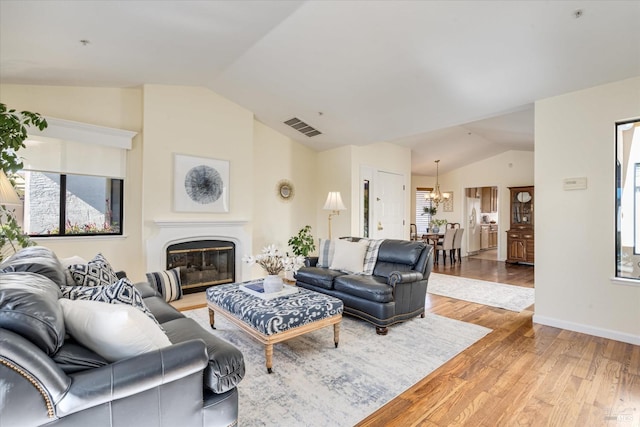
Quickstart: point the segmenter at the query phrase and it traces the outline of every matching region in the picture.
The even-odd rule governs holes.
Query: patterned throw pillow
[[[169,302],[181,299],[183,295],[180,276],[180,270],[179,267],[170,270],[148,273],[146,275],[148,282],[161,294],[162,294],[166,302]]]
[[[364,262],[363,274],[368,275],[372,275],[376,264],[379,250],[381,243],[382,245],[383,240],[377,240],[369,239],[367,251],[365,255]]]
[[[62,297],[73,300],[87,300],[103,302],[115,304],[125,304],[130,305],[144,312],[147,316],[156,321],[156,319],[146,305],[140,293],[128,279],[123,278],[108,286],[65,286],[61,288],[62,292]]]
[[[67,286],[72,286],[76,285],[75,279],[73,277],[69,268],[70,266],[78,264],[87,264],[86,260],[78,256],[73,256],[66,258],[61,258],[60,261],[64,268],[66,281],[65,284]]]
[[[329,240],[323,239],[319,239],[319,255],[318,260],[317,267],[328,268],[332,264],[335,250],[335,242]]]
[[[110,265],[103,255],[99,253],[94,258],[86,264],[75,264],[68,267],[77,285],[82,286],[108,286],[118,281],[118,278]]]

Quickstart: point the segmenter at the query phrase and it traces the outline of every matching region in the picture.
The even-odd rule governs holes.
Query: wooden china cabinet
[[[522,187],[509,187],[510,193],[510,228],[507,232],[507,257],[506,262],[511,263],[521,263],[534,264],[534,186],[524,186]]]

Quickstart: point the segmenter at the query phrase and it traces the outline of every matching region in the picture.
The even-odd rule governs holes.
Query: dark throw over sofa
[[[372,275],[350,274],[340,271],[322,267],[312,267],[317,264],[317,258],[310,258],[310,267],[304,267],[298,270],[295,276],[297,286],[333,296],[342,300],[344,304],[344,313],[360,318],[376,326],[376,332],[383,335],[388,332],[388,326],[404,321],[419,315],[424,317],[425,301],[428,281],[433,265],[433,247],[422,242],[387,239],[380,244],[376,262]],[[358,238],[351,238],[354,242]]]
[[[0,265],[0,426],[181,426],[232,426],[237,424],[238,396],[236,386],[244,376],[245,368],[243,355],[236,347],[216,337],[166,303],[160,294],[144,282],[134,285],[168,340],[164,347],[120,360],[110,362],[71,337],[65,329],[60,288],[68,283],[66,273],[60,262],[52,252],[42,247],[30,247],[22,250]]]

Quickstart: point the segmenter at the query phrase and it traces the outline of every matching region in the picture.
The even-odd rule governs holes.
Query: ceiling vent
[[[295,129],[309,137],[311,137],[322,134],[322,133],[299,119],[294,117],[294,118],[288,120],[283,123]]]

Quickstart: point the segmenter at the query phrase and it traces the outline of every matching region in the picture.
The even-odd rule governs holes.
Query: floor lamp
[[[328,219],[329,240],[331,240],[331,220],[333,215],[339,215],[340,211],[346,210],[341,197],[340,192],[329,192],[325,203],[323,209],[331,211],[329,214]]]
[[[22,202],[19,197],[11,183],[4,172],[5,171],[0,170],[0,204],[5,205],[20,205]]]
[[[8,206],[20,206],[22,202],[20,199],[13,186],[5,174],[3,170],[0,170],[0,224],[11,226],[11,224],[6,224],[11,220],[16,220],[12,210]],[[0,243],[0,262],[7,255],[16,250],[15,246],[11,239],[3,239],[4,244]],[[10,221],[14,223],[16,221]]]

